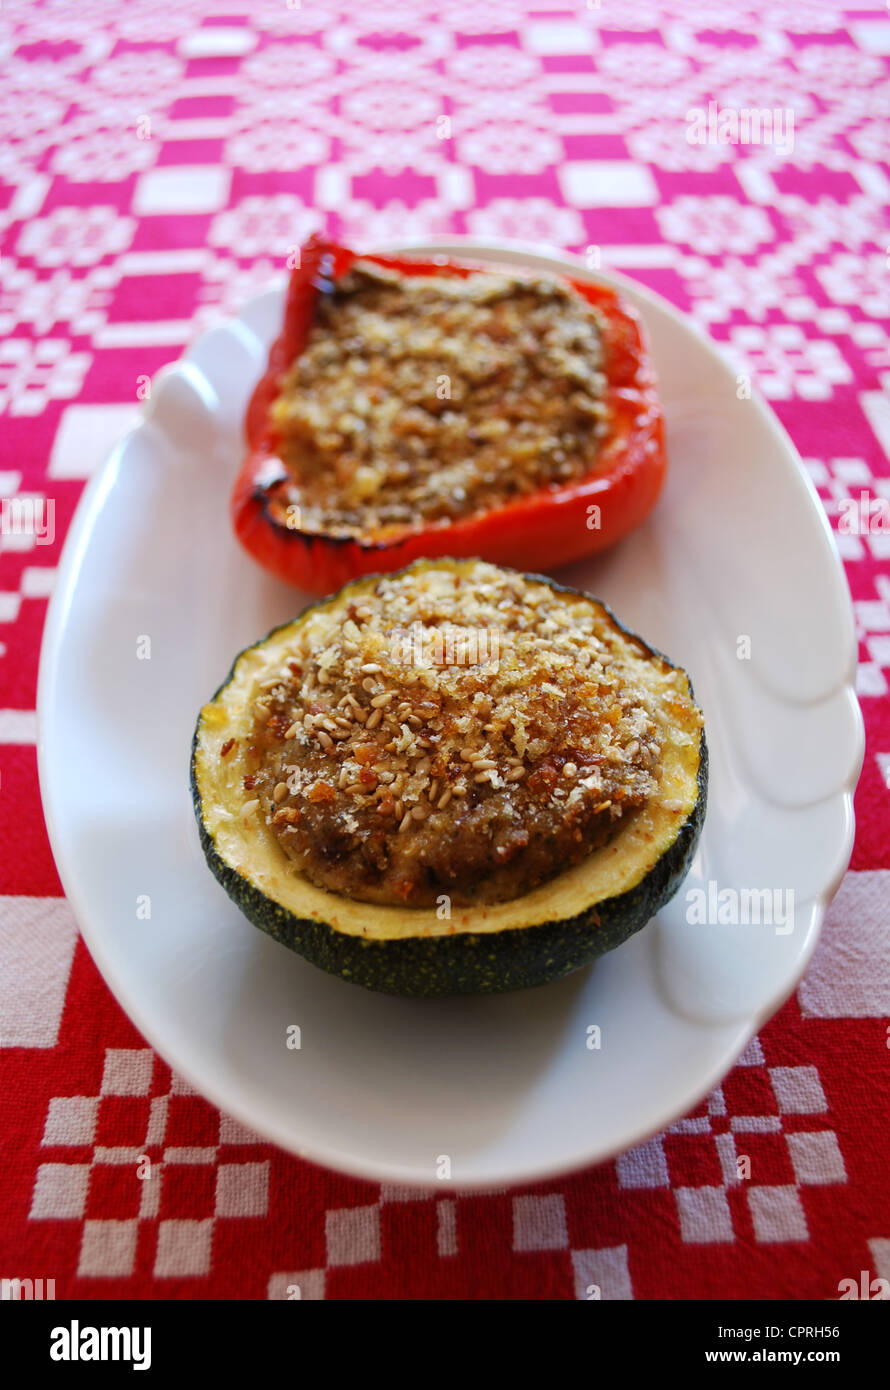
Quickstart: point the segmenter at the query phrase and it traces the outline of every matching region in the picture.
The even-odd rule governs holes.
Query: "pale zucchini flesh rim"
[[[662,858],[695,808],[699,796],[700,730],[690,719],[688,728],[677,728],[676,716],[657,715],[663,741],[662,776],[658,796],[631,817],[613,840],[576,865],[524,895],[507,902],[452,909],[450,918],[440,919],[435,908],[416,909],[359,902],[320,888],[306,879],[286,854],[259,811],[242,818],[238,810],[249,798],[241,782],[247,770],[241,750],[251,731],[256,688],[280,666],[296,631],[315,610],[343,608],[378,581],[376,574],[349,583],[332,598],[320,601],[239,655],[225,684],[202,709],[195,738],[193,768],[203,827],[221,861],[295,918],[313,920],[349,937],[382,940],[493,933],[563,920],[636,888]],[[664,688],[664,675],[678,669],[619,624],[606,606],[589,596],[565,589],[544,576],[527,576],[558,591],[586,598],[605,616],[638,665],[640,680],[656,693]],[[465,569],[478,562],[470,561],[417,561],[409,570],[432,566]],[[223,744],[232,737],[237,744],[225,759],[220,755]],[[688,677],[684,674],[682,694],[691,695]]]

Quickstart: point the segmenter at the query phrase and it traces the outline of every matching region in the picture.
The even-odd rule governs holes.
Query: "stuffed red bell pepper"
[[[551,568],[611,545],[640,523],[656,502],[665,472],[663,419],[640,318],[612,288],[579,280],[463,264],[439,257],[426,261],[356,253],[316,235],[304,247],[288,287],[283,326],[247,411],[248,455],[233,491],[232,518],[239,540],[261,565],[299,588],[326,593],[359,574],[397,570],[419,556],[474,556],[527,570]]]

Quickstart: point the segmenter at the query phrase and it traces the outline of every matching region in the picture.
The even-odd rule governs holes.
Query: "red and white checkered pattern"
[[[804,983],[720,1087],[690,1116],[612,1164],[527,1191],[454,1196],[381,1188],[317,1170],[258,1141],[171,1075],[118,1010],[79,940],[49,852],[36,786],[34,701],[40,635],[61,544],[82,486],[138,412],[139,386],[208,325],[260,288],[314,227],[367,243],[457,231],[598,249],[603,266],[627,270],[699,320],[770,399],[801,451],[835,529],[846,498],[890,497],[890,217],[890,169],[882,112],[890,94],[890,17],[878,0],[845,13],[827,0],[768,5],[729,0],[706,16],[684,0],[643,0],[633,7],[386,0],[371,7],[328,0],[298,6],[185,0],[164,12],[146,1],[84,0],[74,26],[66,0],[10,1],[0,13],[5,62],[0,99],[0,407],[5,445],[0,496],[53,506],[54,535],[0,534],[0,1072],[3,1102],[0,1275],[55,1279],[57,1296],[136,1298],[836,1298],[841,1278],[890,1275],[890,1202],[885,1175],[890,1001],[890,848],[890,535],[839,533],[861,639],[859,685],[868,731],[854,859]],[[725,105],[794,109],[795,148],[688,144],[685,113],[714,99]]]

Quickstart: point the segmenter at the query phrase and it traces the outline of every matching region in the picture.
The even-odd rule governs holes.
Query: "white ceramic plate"
[[[240,464],[242,413],[282,314],[281,286],[251,301],[237,318],[203,335],[182,361],[157,378],[142,424],[123,439],[84,495],[67,543],[46,627],[39,686],[39,766],[49,832],[61,878],[90,950],[114,993],[150,1043],[206,1096],[260,1134],[297,1154],[364,1177],[411,1185],[434,1184],[447,1154],[455,1187],[517,1184],[588,1165],[640,1141],[692,1107],[720,1079],[754,1032],[793,989],[813,950],[823,913],[847,865],[853,835],[852,794],[861,763],[864,736],[852,686],[855,650],[848,592],[821,507],[786,434],[759,400],[737,400],[734,374],[709,342],[662,300],[620,279],[648,324],[668,422],[670,481],[653,517],[617,549],[560,575],[606,599],[626,623],[689,670],[706,717],[711,761],[710,802],[702,843],[686,887],[771,890],[794,893],[793,927],[688,924],[685,889],[642,933],[597,964],[549,987],[500,997],[405,1001],[369,993],[320,972],[248,925],[214,881],[202,859],[188,789],[189,745],[198,709],[218,685],[237,651],[301,609],[307,599],[266,576],[236,545],[227,517],[229,486]],[[409,248],[586,275],[577,260],[488,244],[451,242]],[[285,1045],[291,1024],[301,1027],[301,1050]],[[587,1047],[591,1024],[601,1029],[601,1048]],[[750,637],[751,659],[736,656],[742,636]],[[142,637],[152,641],[149,661],[136,655]],[[136,914],[147,894],[151,920]]]

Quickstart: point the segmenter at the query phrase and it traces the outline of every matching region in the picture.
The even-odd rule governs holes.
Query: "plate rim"
[[[665,1130],[703,1099],[738,1060],[754,1036],[795,991],[812,958],[828,908],[848,868],[855,837],[854,795],[864,759],[866,731],[855,689],[856,653],[851,594],[827,515],[792,438],[755,384],[750,400],[803,485],[831,558],[834,580],[849,620],[847,661],[836,691],[845,690],[855,713],[856,748],[849,778],[831,794],[843,800],[845,834],[839,846],[838,871],[813,898],[814,923],[794,963],[794,978],[752,1014],[738,1019],[736,1037],[721,1051],[719,1061],[686,1088],[682,1101],[672,1100],[660,1117],[644,1124],[629,1140],[550,1164],[520,1164],[497,1178],[426,1179],[393,1163],[361,1159],[313,1142],[295,1145],[292,1136],[271,1121],[258,1128],[256,1117],[225,1095],[225,1087],[196,1074],[168,1054],[166,1038],[157,1038],[151,1016],[146,1016],[110,960],[79,891],[75,870],[62,860],[53,777],[48,764],[47,730],[56,684],[61,635],[74,596],[75,582],[105,496],[116,479],[125,442],[151,421],[150,401],[144,403],[134,424],[123,433],[85,487],[69,523],[42,631],[37,684],[37,767],[43,814],[57,872],[83,941],[114,998],[159,1056],[222,1111],[282,1150],[324,1168],[367,1181],[411,1185],[419,1190],[490,1191],[559,1179],[612,1159]],[[435,254],[491,258],[504,251],[557,273],[569,272],[590,281],[612,285],[668,317],[683,333],[691,333],[728,374],[732,370],[719,344],[693,319],[652,289],[617,270],[590,269],[582,258],[554,246],[505,238],[480,239],[452,234],[391,244],[377,249],[382,254]],[[211,333],[243,321],[245,312],[271,291],[283,287],[287,277],[279,274],[235,311],[203,326],[174,360],[160,368],[153,381],[191,359],[198,344]]]

